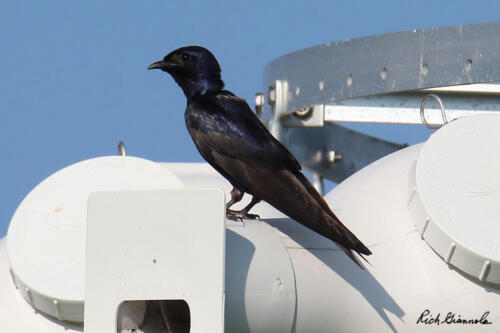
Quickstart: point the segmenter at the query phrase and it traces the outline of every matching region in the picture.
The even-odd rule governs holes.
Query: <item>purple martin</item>
[[[173,51],[160,60],[150,65],[147,69],[159,69],[170,74],[183,91],[187,99],[187,107],[184,115],[187,128],[198,150],[204,159],[232,184],[231,198],[227,205],[227,217],[233,219],[259,217],[248,213],[251,208],[260,201],[264,200],[293,219],[336,243],[357,265],[362,267],[352,251],[365,258],[361,255],[370,255],[371,251],[349,230],[339,220],[322,197],[302,173],[300,164],[282,144],[272,136],[252,111],[245,100],[224,89],[219,63],[211,52],[201,46],[186,46]],[[230,210],[231,206],[242,199],[244,193],[252,194],[252,201],[240,211]]]

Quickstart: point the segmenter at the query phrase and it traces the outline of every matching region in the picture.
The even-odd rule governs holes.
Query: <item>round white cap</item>
[[[175,188],[183,188],[181,181],[170,172],[156,163],[144,159],[125,156],[110,156],[91,159],[74,164],[57,172],[46,179],[31,191],[18,207],[11,221],[7,236],[7,251],[13,279],[19,290],[34,308],[62,320],[83,322],[83,312],[85,273],[85,245],[87,202],[90,193],[97,191],[116,190],[141,190]]]
[[[482,281],[499,284],[500,278],[500,115],[490,115],[467,116],[451,122],[434,133],[424,145],[415,164],[413,173],[410,177],[410,196],[409,205],[420,235],[445,262]]]

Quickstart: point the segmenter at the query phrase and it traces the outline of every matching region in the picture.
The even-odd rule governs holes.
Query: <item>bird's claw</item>
[[[256,214],[249,214],[245,211],[244,210],[236,211],[228,209],[226,211],[226,215],[229,219],[241,222],[243,222],[243,219],[259,219],[260,221],[260,216]]]
[[[242,222],[242,216],[240,213],[240,211],[236,211],[229,209],[227,209],[226,212],[226,217],[229,219],[236,221]]]
[[[260,220],[260,216],[256,214],[249,214],[247,213],[244,218],[249,219],[255,219]]]

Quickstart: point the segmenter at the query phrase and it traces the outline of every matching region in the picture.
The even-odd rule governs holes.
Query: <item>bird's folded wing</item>
[[[210,146],[220,154],[228,156],[241,161],[257,161],[280,168],[287,168],[291,170],[300,170],[301,166],[289,151],[277,140],[272,136],[252,111],[246,102],[241,99],[236,98],[230,99],[217,100],[208,106],[212,109],[216,109],[210,112],[210,119],[217,128],[210,129],[211,124],[203,124],[209,129],[198,134],[210,143]]]

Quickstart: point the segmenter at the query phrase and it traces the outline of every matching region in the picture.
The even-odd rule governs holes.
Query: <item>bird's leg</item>
[[[249,210],[255,206],[255,205],[261,201],[261,199],[254,196],[253,195],[251,202],[242,210],[240,211],[243,212],[245,214],[245,218],[252,219],[260,219],[260,216],[256,214],[248,214]]]
[[[242,200],[244,193],[235,187],[234,186],[230,193],[231,197],[230,201],[226,204],[226,210],[229,211],[229,208],[234,204]]]
[[[246,207],[239,211],[236,211],[227,209],[226,213],[227,217],[231,219],[240,220],[244,218],[249,219],[260,219],[259,215],[255,214],[248,214],[248,211],[254,206],[261,201],[261,199],[254,196],[253,196],[251,201]]]

